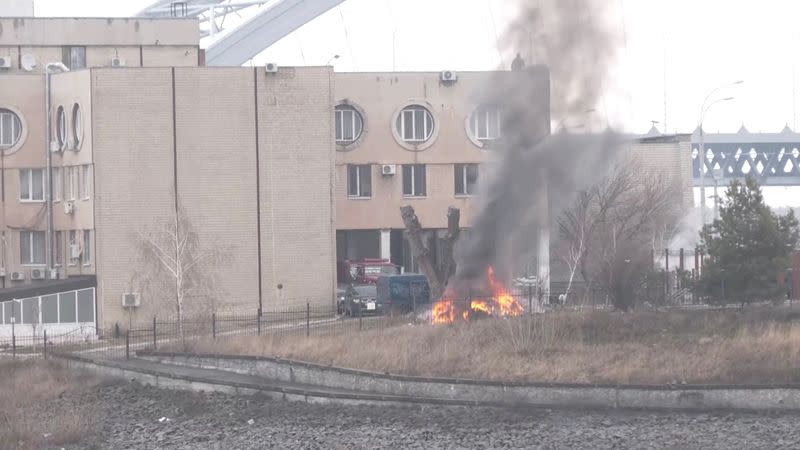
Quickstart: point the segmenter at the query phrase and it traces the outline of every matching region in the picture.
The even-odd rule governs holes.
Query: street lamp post
[[[707,94],[701,106],[701,112],[698,126],[700,135],[699,150],[698,155],[700,183],[700,197],[701,219],[701,223],[705,225],[705,174],[706,154],[703,125],[705,115],[712,106],[723,101],[733,100],[733,97],[728,97],[716,100],[707,105],[709,99],[722,88],[740,84],[744,82],[741,80],[720,86],[714,89]]]

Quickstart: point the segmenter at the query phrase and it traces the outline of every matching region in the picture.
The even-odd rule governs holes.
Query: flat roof
[[[185,45],[198,46],[200,37],[198,18],[80,18],[0,17],[0,46],[63,46],[74,45],[78,46],[151,45]]]
[[[16,299],[21,299],[41,296],[55,293],[96,287],[96,276],[92,275],[78,276],[57,280],[46,280],[0,289],[0,302],[10,301]]]

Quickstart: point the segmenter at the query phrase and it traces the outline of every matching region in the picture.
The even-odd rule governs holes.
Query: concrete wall
[[[98,297],[101,301],[101,323],[127,322],[128,316],[120,307],[121,293],[147,290],[147,280],[135,280],[137,269],[145,262],[139,261],[135,235],[174,218],[176,186],[178,202],[202,247],[222,259],[206,263],[202,272],[214,276],[218,292],[214,299],[216,309],[255,312],[259,304],[259,239],[261,244],[261,302],[265,309],[311,304],[326,305],[333,303],[335,280],[332,180],[333,155],[331,81],[330,68],[284,69],[276,75],[252,68],[209,68],[141,69],[92,69],[93,148],[96,177],[95,208],[98,272]],[[134,322],[171,313],[175,291],[166,289],[142,295],[142,306],[132,314]]]

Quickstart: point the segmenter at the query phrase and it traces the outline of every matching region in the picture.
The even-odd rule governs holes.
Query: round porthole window
[[[62,150],[66,147],[67,141],[67,129],[66,116],[65,111],[63,106],[58,106],[56,114],[56,136],[59,148]]]
[[[81,145],[83,136],[83,131],[82,112],[80,107],[78,103],[74,103],[72,110],[72,130],[73,142],[75,150],[79,149]]]
[[[0,150],[8,150],[18,145],[22,136],[22,132],[23,128],[21,119],[16,113],[8,109],[0,108]]]

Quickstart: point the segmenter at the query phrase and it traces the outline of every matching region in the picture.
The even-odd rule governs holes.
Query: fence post
[[[307,302],[306,315],[306,336],[309,337],[310,335],[310,304],[311,303]]]
[[[257,335],[260,336],[261,334],[261,322],[262,312],[261,308],[258,309],[257,322]]]
[[[363,324],[362,320],[363,314],[361,305],[359,302],[358,311],[359,327],[359,331],[362,331],[363,329]]]
[[[130,330],[128,330],[127,332],[126,330],[125,341],[125,358],[126,360],[130,359],[130,349],[129,334]]]
[[[154,314],[153,321],[153,326],[152,330],[153,338],[153,349],[155,350],[157,347],[157,341],[156,321],[156,317]]]
[[[45,328],[43,331],[43,349],[44,359],[47,359],[47,333]]]
[[[533,314],[532,304],[533,296],[533,287],[529,282],[528,284],[528,303],[529,315]]]
[[[216,317],[215,313],[212,313],[212,338],[215,339],[216,337]]]
[[[15,359],[16,357],[16,348],[15,329],[15,321],[16,317],[12,317],[12,355]]]
[[[117,321],[115,324],[115,332],[114,336],[115,338],[119,338],[120,336],[120,329],[119,324]]]

